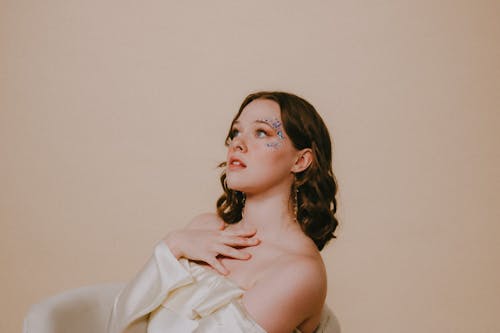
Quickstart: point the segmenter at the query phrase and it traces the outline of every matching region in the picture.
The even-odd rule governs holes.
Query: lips
[[[234,157],[231,157],[229,160],[228,167],[231,169],[245,168],[246,166],[246,164],[242,161],[241,160]]]

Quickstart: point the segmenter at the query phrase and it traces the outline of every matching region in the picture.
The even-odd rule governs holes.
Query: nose
[[[243,135],[241,134],[233,138],[230,144],[230,149],[234,151],[240,150],[238,151],[244,152],[248,149],[247,148],[245,141],[242,138]]]

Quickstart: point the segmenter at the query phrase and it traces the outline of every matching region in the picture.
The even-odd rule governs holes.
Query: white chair
[[[24,320],[23,333],[106,333],[107,322],[113,305],[114,299],[124,284],[99,284],[75,289],[64,292],[46,299],[32,306],[29,310]],[[325,307],[323,313],[321,323],[317,332],[326,333],[340,333],[340,327],[336,318],[329,308]]]
[[[48,298],[32,306],[24,319],[23,328],[23,333],[106,333],[107,322],[113,305],[114,299],[124,284],[99,284],[80,288],[67,291]]]

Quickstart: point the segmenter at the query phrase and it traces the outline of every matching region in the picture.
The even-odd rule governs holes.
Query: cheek
[[[286,142],[284,138],[280,136],[282,132],[280,131],[278,131],[278,138],[275,138],[266,142],[266,147],[276,149],[276,150],[285,148],[285,146]]]
[[[286,151],[286,143],[283,139],[277,138],[271,138],[273,139],[269,139],[258,141],[253,143],[251,148],[258,151],[264,151],[268,153],[282,153],[285,149]]]
[[[266,143],[268,144],[264,144],[259,153],[262,158],[263,164],[265,164],[267,168],[276,169],[281,169],[282,166],[288,165],[289,155],[286,150],[284,146],[281,144]]]
[[[255,144],[253,148],[255,152],[261,156],[266,159],[273,159],[278,158],[282,156],[284,152],[284,148],[282,143],[277,140],[269,140],[271,141],[264,142],[260,142],[256,144]]]
[[[266,147],[271,148],[275,150],[277,150],[281,148],[282,147],[282,143],[278,141],[272,141],[274,142],[266,143]]]

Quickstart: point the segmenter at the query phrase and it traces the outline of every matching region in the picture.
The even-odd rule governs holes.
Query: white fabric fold
[[[115,300],[108,326],[108,333],[115,333],[136,332],[137,320],[148,314],[160,305],[167,296],[169,292],[184,285],[190,284],[193,280],[187,268],[182,265],[173,255],[167,245],[163,242],[159,242],[155,248],[153,256],[149,260],[143,268],[135,277],[119,294]]]
[[[235,283],[212,270],[184,259],[177,260],[164,242],[160,242],[154,249],[154,253],[143,268],[135,277],[116,297],[108,325],[107,333],[164,333],[168,332],[185,333],[267,333],[248,313],[241,302],[244,290],[238,287]]]

